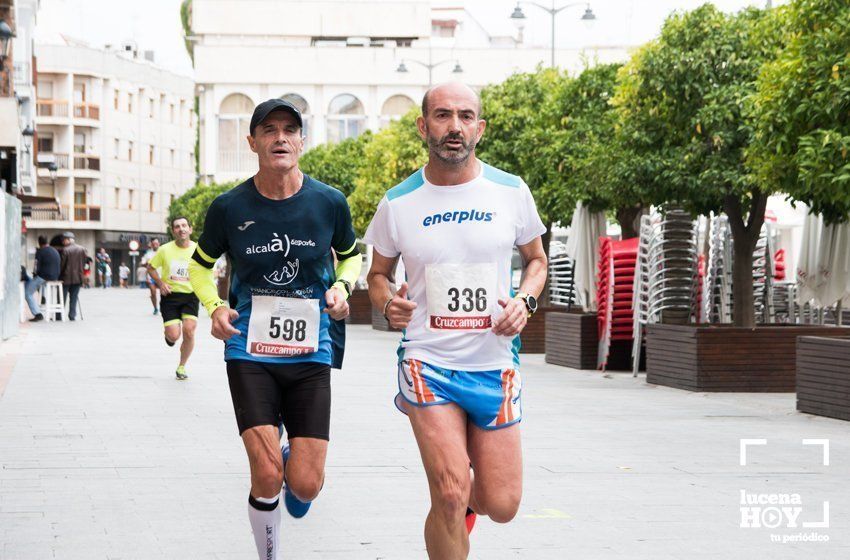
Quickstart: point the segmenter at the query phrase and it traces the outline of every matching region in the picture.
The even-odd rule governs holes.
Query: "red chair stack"
[[[623,241],[617,241],[604,237],[600,238],[599,249],[600,254],[597,277],[597,316],[599,331],[598,369],[606,369],[611,341],[631,341],[633,337],[633,302],[634,280],[639,238],[634,238]]]

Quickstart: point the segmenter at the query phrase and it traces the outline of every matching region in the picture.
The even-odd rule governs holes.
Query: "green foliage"
[[[373,135],[368,131],[355,138],[348,139],[335,144],[323,144],[310,149],[299,159],[299,166],[302,171],[323,182],[340,190],[348,197],[355,189],[355,180],[360,172],[364,162],[364,151],[367,145],[371,142]]]
[[[764,33],[766,13],[752,8],[729,16],[707,4],[691,12],[672,16],[665,22],[659,39],[643,48],[623,70],[615,99],[620,127],[617,138],[630,156],[621,172],[640,179],[647,198],[655,204],[677,203],[697,213],[720,211],[729,197],[733,197],[748,208],[754,192],[767,195],[777,186],[755,184],[745,164],[744,151],[752,141],[752,121],[746,110],[748,97],[755,91],[755,82],[760,66],[777,50],[777,41]]]
[[[521,176],[525,180],[533,194],[543,222],[548,225],[555,221],[568,221],[571,215],[573,206],[564,197],[571,197],[564,184],[560,156],[552,147],[552,135],[560,123],[557,100],[558,93],[569,78],[559,70],[539,67],[534,73],[514,74],[501,83],[485,87],[481,92],[483,112],[482,117],[487,120],[487,127],[477,149],[477,155],[481,160],[510,173]]]
[[[416,119],[419,115],[419,110],[414,108],[397,121],[392,122],[385,128],[375,134],[370,142],[365,145],[363,153],[363,163],[355,180],[355,189],[348,198],[355,231],[360,237],[364,234],[379,203],[386,191],[401,182],[427,162],[428,153],[424,141],[420,138],[416,124]]]
[[[184,0],[181,2],[180,11],[181,22],[184,32],[184,45],[192,60],[194,63],[194,52],[193,50],[194,44],[189,38],[192,34],[191,24],[192,0]]]
[[[850,86],[850,5],[846,0],[796,0],[784,8],[778,32],[788,40],[788,47],[773,61],[765,65],[758,79],[754,108],[756,117],[755,140],[748,156],[760,186],[776,185],[794,199],[807,203],[815,213],[822,213],[828,222],[845,222],[850,214]]]
[[[207,185],[199,183],[178,198],[170,205],[166,222],[167,228],[170,233],[170,224],[173,217],[183,216],[188,217],[193,227],[192,239],[197,241],[203,231],[205,218],[209,206],[216,197],[234,187],[238,183],[215,184]]]

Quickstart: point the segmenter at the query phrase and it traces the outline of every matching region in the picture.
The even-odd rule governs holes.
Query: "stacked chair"
[[[575,290],[574,275],[574,261],[566,253],[566,247],[565,243],[553,241],[550,246],[549,269],[549,284],[550,304],[554,306],[565,306],[569,308],[573,305],[577,303]]]
[[[699,317],[699,279],[700,259],[697,244],[697,224],[688,213],[680,210],[670,210],[663,215],[655,214],[643,217],[641,223],[636,272],[634,278],[632,328],[633,333],[632,358],[633,375],[637,375],[640,361],[645,324],[666,321],[678,323],[696,322]]]
[[[703,306],[702,319],[709,323],[729,323],[732,319],[732,273],[733,259],[731,231],[725,214],[711,218],[708,259],[703,284]]]
[[[616,241],[603,236],[599,245],[599,262],[597,276],[597,312],[599,335],[598,367],[604,370],[607,365],[611,341],[629,341],[633,339],[632,308],[635,270],[639,242],[638,238],[621,241]]]

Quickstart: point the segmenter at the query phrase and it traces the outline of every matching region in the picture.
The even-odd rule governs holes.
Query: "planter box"
[[[538,310],[528,321],[520,336],[521,345],[520,349],[520,353],[545,353],[546,317],[552,312],[559,312],[562,308],[554,307],[546,307],[544,308],[538,308]]]
[[[350,314],[346,319],[346,323],[351,324],[371,324],[372,320],[372,306],[368,294],[368,290],[364,289],[354,290],[348,300],[350,310]]]
[[[386,319],[380,311],[373,308],[371,310],[371,320],[372,328],[376,330],[388,332],[400,332],[400,329],[395,329],[391,327]]]
[[[794,392],[796,388],[796,337],[801,336],[850,336],[850,330],[840,327],[805,325],[763,325],[751,329],[720,325],[674,325],[650,324],[646,329],[647,382],[692,391],[741,392]]]
[[[850,421],[850,338],[827,338],[806,336],[797,339],[797,370],[796,374],[797,406],[798,411]]]
[[[596,313],[583,313],[560,311],[552,311],[546,315],[545,348],[545,359],[547,363],[579,369],[588,369],[595,370],[597,366],[598,333]]]

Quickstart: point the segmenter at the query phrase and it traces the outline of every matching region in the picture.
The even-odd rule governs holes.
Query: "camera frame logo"
[[[770,533],[770,541],[776,543],[829,542],[829,535],[812,529],[829,529],[830,501],[823,501],[819,504],[810,504],[804,501],[800,493],[792,492],[757,492],[741,489],[739,494],[740,506],[740,528],[751,529],[788,530],[784,533]],[[744,467],[748,466],[748,448],[755,446],[767,446],[767,439],[740,439],[740,466]],[[803,439],[800,443],[804,446],[820,446],[822,450],[821,466],[829,466],[829,439]]]

